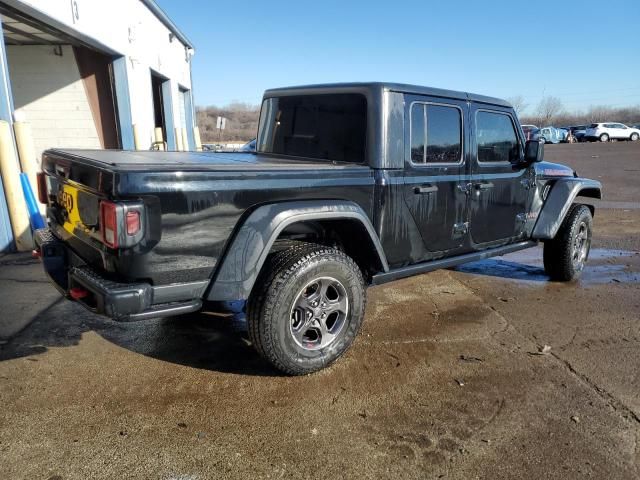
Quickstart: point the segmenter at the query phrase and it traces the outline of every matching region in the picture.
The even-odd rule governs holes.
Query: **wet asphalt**
[[[640,144],[615,143],[547,146],[546,159],[570,164],[582,175],[602,180],[606,198],[595,215],[593,251],[581,281],[569,284],[550,283],[542,268],[539,248],[370,288],[364,329],[347,355],[327,370],[302,378],[283,377],[263,363],[228,316],[201,314],[126,324],[105,320],[59,298],[43,278],[38,264],[21,256],[0,257],[0,316],[5,322],[35,318],[22,332],[0,346],[0,479],[50,479],[125,478],[189,480],[215,478],[562,478],[632,479],[640,477],[640,189]]]

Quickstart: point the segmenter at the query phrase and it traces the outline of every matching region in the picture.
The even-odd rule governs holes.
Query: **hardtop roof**
[[[353,82],[349,83],[339,83],[321,84],[297,86],[269,89],[264,94],[264,98],[276,96],[284,96],[300,94],[318,94],[363,91],[370,91],[371,93],[383,91],[389,91],[425,95],[490,104],[511,108],[511,104],[502,99],[467,92],[463,92],[430,87],[397,83],[379,82]]]

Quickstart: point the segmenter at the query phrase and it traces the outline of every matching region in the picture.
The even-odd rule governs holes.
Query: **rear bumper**
[[[209,282],[205,281],[156,286],[144,282],[136,283],[125,283],[105,277],[90,267],[68,246],[54,236],[50,229],[46,228],[36,231],[34,240],[41,257],[46,274],[54,285],[65,297],[72,299],[71,290],[82,295],[74,295],[75,299],[91,311],[107,316],[116,320],[129,321],[155,317],[176,315],[195,311],[201,308],[203,294]]]

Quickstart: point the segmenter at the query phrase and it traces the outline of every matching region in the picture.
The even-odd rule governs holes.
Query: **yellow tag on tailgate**
[[[76,188],[68,185],[62,185],[62,187],[59,191],[58,196],[58,203],[64,210],[64,221],[63,228],[70,233],[73,233],[75,228],[85,229],[80,219],[77,201],[78,196]]]

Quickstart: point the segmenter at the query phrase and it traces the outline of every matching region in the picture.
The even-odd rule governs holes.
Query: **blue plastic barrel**
[[[46,226],[43,218],[39,211],[27,174],[23,173],[20,173],[20,178],[24,196],[28,211],[30,223],[32,230],[42,229]]]

